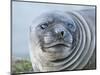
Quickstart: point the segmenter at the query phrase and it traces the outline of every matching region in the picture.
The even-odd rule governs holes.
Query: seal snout
[[[56,33],[57,34],[59,39],[63,39],[64,37],[65,32],[62,30]]]
[[[54,28],[54,32],[57,37],[57,39],[61,39],[64,40],[66,33],[66,29],[62,26],[64,25],[58,25]]]

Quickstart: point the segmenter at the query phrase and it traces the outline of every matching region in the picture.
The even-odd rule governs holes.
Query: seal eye
[[[40,24],[41,29],[44,29],[48,27],[48,25],[49,24],[45,23],[41,25]]]
[[[68,22],[68,27],[73,29],[73,24],[69,23]]]
[[[76,26],[74,24],[70,23],[67,24],[67,25],[70,30],[74,32],[76,30]]]

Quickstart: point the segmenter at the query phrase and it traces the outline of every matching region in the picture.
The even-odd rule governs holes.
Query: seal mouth
[[[68,43],[62,42],[55,42],[50,44],[46,44],[45,43],[44,48],[48,48],[57,47],[71,47],[71,43],[67,42]]]

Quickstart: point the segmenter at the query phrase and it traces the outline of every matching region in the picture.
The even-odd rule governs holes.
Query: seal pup
[[[93,64],[95,61],[95,55],[94,56],[92,55],[95,54],[95,16],[95,10],[83,10],[81,11],[66,12],[58,11],[48,12],[43,14],[38,17],[33,21],[33,25],[30,26],[30,54],[32,62],[32,67],[33,65],[34,72],[42,72],[53,71],[70,70],[77,70],[84,69],[84,68],[88,63],[90,60]],[[93,61],[91,61],[91,57],[93,56],[94,58]],[[91,15],[90,13],[91,11]]]

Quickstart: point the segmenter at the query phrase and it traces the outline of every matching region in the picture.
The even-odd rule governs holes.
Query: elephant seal
[[[30,40],[30,54],[32,62],[32,67],[33,65],[34,72],[41,72],[54,71],[71,70],[79,70],[84,69],[85,66],[90,64],[87,64],[90,62],[94,64],[95,64],[95,27],[95,10],[89,9],[88,10],[74,11],[69,11],[65,12],[59,11],[48,12],[43,14],[38,17],[33,21],[33,25],[30,26],[30,34],[29,32]],[[90,58],[93,56],[94,59]],[[89,69],[91,68],[86,68]],[[95,69],[95,66],[94,67]]]

